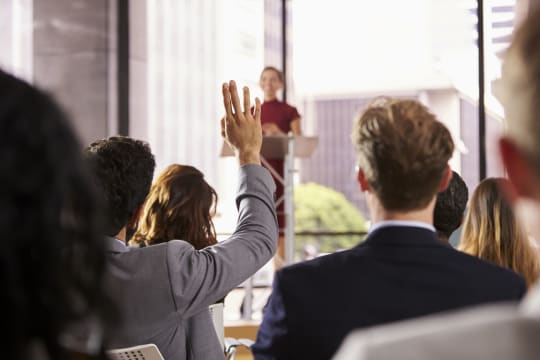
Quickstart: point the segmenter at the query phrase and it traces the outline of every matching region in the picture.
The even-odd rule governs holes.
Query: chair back
[[[164,360],[164,359],[159,350],[155,344],[147,344],[127,348],[107,350],[107,354],[111,360]]]
[[[224,303],[220,302],[209,306],[209,309],[216,333],[223,349],[225,349],[224,334]]]
[[[229,337],[225,338],[225,354],[226,360],[235,360],[236,355],[239,347],[244,347],[248,350],[251,351],[251,346],[255,343],[252,340],[244,338],[237,339],[235,338],[234,338]]]

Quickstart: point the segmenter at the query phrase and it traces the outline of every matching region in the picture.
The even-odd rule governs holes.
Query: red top
[[[286,134],[292,130],[290,125],[293,120],[300,118],[300,114],[298,112],[296,108],[284,102],[275,99],[275,100],[264,102],[261,107],[261,124],[270,123],[274,123]]]
[[[291,123],[292,121],[300,118],[300,115],[295,107],[275,99],[275,100],[264,102],[261,107],[261,124],[274,123],[286,134],[291,131]],[[277,208],[278,221],[280,230],[280,234],[283,234],[283,230],[285,226],[284,208],[284,204],[282,201]],[[283,159],[267,159],[268,163],[283,177],[283,170],[284,163]],[[275,178],[276,186],[276,192],[275,194],[276,200],[282,196],[284,192],[283,185]]]

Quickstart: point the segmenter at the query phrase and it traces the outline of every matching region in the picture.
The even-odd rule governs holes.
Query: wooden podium
[[[272,174],[284,187],[284,194],[281,198],[276,200],[276,207],[284,200],[285,220],[285,257],[284,262],[286,265],[294,263],[295,245],[294,232],[294,174],[296,171],[294,167],[294,158],[307,158],[311,156],[318,144],[318,137],[314,137],[285,135],[278,135],[276,136],[264,136],[261,152],[261,161]],[[284,178],[267,162],[271,159],[284,159]],[[234,156],[234,152],[225,141],[220,152],[222,157]]]

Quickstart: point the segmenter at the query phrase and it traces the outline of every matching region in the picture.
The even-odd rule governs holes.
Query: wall
[[[109,81],[111,76],[116,76],[109,71],[109,55],[116,50],[109,41],[109,25],[110,3],[106,0],[34,0],[33,13],[34,22],[33,41],[33,79],[36,84],[53,93],[72,116],[75,126],[82,138],[83,143],[87,144],[95,139],[104,137],[108,134],[109,111],[108,113],[109,100],[113,95]]]

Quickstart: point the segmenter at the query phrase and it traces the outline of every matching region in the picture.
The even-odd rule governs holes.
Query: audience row
[[[221,122],[221,134],[234,150],[240,166],[236,204],[240,215],[232,237],[218,244],[212,220],[218,196],[198,169],[183,165],[170,165],[153,183],[155,160],[149,145],[141,141],[121,136],[95,141],[81,153],[80,145],[62,110],[49,95],[18,79],[0,71],[0,124],[4,141],[0,146],[3,190],[0,195],[0,225],[6,239],[0,255],[0,275],[5,288],[0,299],[5,311],[2,331],[4,357],[11,359],[105,359],[107,349],[154,343],[166,359],[224,359],[224,354],[208,309],[270,260],[275,252],[279,235],[274,199],[276,187],[270,173],[259,164],[262,143],[261,104],[257,98],[252,108],[249,89],[243,88],[241,97],[234,81],[222,85],[224,116]],[[413,100],[377,98],[358,116],[353,133],[358,165],[357,182],[366,199],[373,224],[365,241],[353,248],[280,269],[275,275],[273,289],[252,351],[256,359],[331,359],[337,352],[336,359],[508,358],[527,359],[540,355],[539,345],[530,335],[540,327],[537,315],[539,294],[535,286],[540,272],[537,248],[528,237],[533,228],[519,222],[520,208],[525,200],[540,218],[539,128],[535,117],[537,112],[540,59],[536,44],[540,41],[540,12],[535,12],[518,31],[506,58],[499,96],[511,126],[498,145],[510,179],[486,179],[474,190],[462,225],[468,195],[466,185],[448,165],[455,148],[449,130],[422,104]],[[459,251],[448,245],[451,232],[463,225]],[[472,310],[466,308],[502,302],[511,302]],[[340,350],[343,340],[356,329],[364,329],[349,336]],[[522,306],[515,306],[527,294]]]

